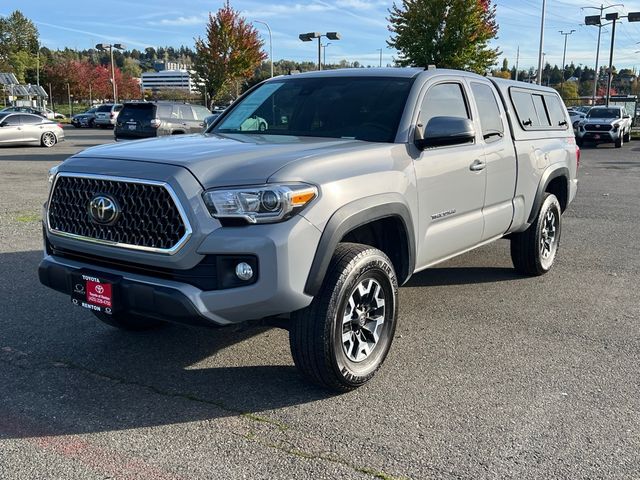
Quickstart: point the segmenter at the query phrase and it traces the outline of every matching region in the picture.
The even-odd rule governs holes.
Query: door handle
[[[486,162],[477,159],[470,165],[469,169],[472,171],[480,171],[486,168]]]

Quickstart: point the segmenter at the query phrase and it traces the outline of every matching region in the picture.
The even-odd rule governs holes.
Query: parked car
[[[571,123],[575,131],[578,127],[581,120],[582,120],[586,117],[586,113],[581,110],[573,109],[568,109],[568,112],[570,117]]]
[[[586,116],[580,123],[577,132],[577,139],[578,145],[582,146],[586,143],[591,143],[595,145],[603,143],[614,143],[615,148],[621,148],[624,142],[631,142],[631,133],[632,121],[631,117],[622,106],[609,105],[611,106],[595,106],[591,108]]]
[[[0,112],[17,112],[28,113],[40,116],[45,118],[47,117],[46,113],[38,109],[32,107],[22,106],[13,106],[9,107],[3,108]]]
[[[46,116],[46,118],[51,120],[60,119],[66,119],[65,115],[62,114],[54,111],[48,108],[44,108],[42,113]]]
[[[8,112],[0,112],[0,145],[33,144],[38,144],[44,147],[52,147],[57,143],[64,140],[64,133],[62,125],[48,120],[38,115],[28,113]]]
[[[95,112],[94,125],[100,128],[106,128],[114,126],[119,113],[124,106],[121,104],[105,104],[98,106]]]
[[[193,133],[201,133],[205,124],[205,118],[212,114],[207,108],[202,106],[176,102],[131,102],[125,104],[117,119],[114,131],[114,135],[117,140],[126,139],[135,139],[169,135]]]
[[[45,206],[45,255],[38,270],[41,283],[68,295],[74,304],[92,311],[100,320],[121,329],[144,329],[168,322],[221,326],[256,320],[288,328],[293,359],[299,371],[318,384],[337,391],[349,391],[368,382],[382,364],[391,346],[398,317],[398,287],[419,271],[497,239],[509,238],[513,265],[520,274],[536,276],[548,273],[555,261],[563,226],[562,215],[576,195],[579,152],[564,104],[555,89],[452,70],[392,68],[327,70],[273,78],[257,85],[225,112],[204,135],[187,135],[95,147],[76,154],[51,171],[50,195]],[[242,129],[247,119],[265,119],[265,131]],[[527,288],[548,289],[552,282],[531,282]],[[143,113],[155,104],[138,105]]]
[[[98,107],[93,107],[86,111],[72,116],[71,121],[72,125],[77,128],[86,127],[93,128],[95,125],[95,118]]]

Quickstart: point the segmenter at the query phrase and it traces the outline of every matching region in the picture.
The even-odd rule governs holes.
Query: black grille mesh
[[[57,179],[49,207],[49,223],[51,228],[58,231],[90,238],[136,246],[164,249],[169,249],[175,246],[185,234],[186,228],[175,204],[169,193],[163,186],[102,179],[62,176]],[[114,198],[122,211],[113,225],[103,225],[93,222],[88,213],[89,201],[98,194],[106,194]]]
[[[585,126],[585,130],[589,131],[600,132],[598,131],[606,132],[612,129],[612,125],[606,124],[600,124],[600,125],[599,129],[595,124],[586,124]]]

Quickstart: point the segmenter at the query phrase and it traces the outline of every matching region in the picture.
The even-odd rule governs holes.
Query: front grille
[[[54,233],[102,243],[138,249],[167,252],[177,249],[188,235],[189,230],[172,195],[164,184],[151,182],[145,183],[124,179],[120,180],[109,177],[60,174],[57,178],[50,200],[48,210],[48,222],[50,230]],[[106,195],[114,199],[120,211],[114,222],[107,224],[102,224],[94,220],[89,213],[89,205],[92,199],[99,195]]]
[[[603,132],[607,132],[607,131],[611,130],[612,126],[608,124],[598,124],[601,126],[597,127],[596,128],[596,124],[586,124],[584,128],[585,128],[586,131]]]

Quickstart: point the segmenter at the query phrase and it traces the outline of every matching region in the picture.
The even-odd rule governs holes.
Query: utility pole
[[[561,92],[564,93],[565,69],[566,71],[565,65],[566,57],[567,39],[569,35],[573,34],[576,30],[572,30],[568,32],[560,31],[559,33],[564,36],[564,45],[563,56],[562,67],[563,65],[562,71],[561,88]]]
[[[610,101],[610,93],[613,76],[612,66],[613,62],[614,49],[615,35],[616,23],[619,17],[619,13],[616,12],[605,15],[605,19],[612,21],[612,28],[611,43],[610,52],[608,73],[606,95],[606,102],[605,104],[608,108]]]
[[[541,85],[542,83],[543,54],[544,34],[545,15],[546,9],[546,0],[543,0],[542,5],[541,25],[540,32],[540,39],[538,61],[537,84]]]
[[[519,44],[517,48],[517,53],[515,71],[515,81],[518,81],[518,77],[519,59]]]
[[[382,55],[383,49],[381,48],[376,50],[379,51],[379,67],[382,67]]]

